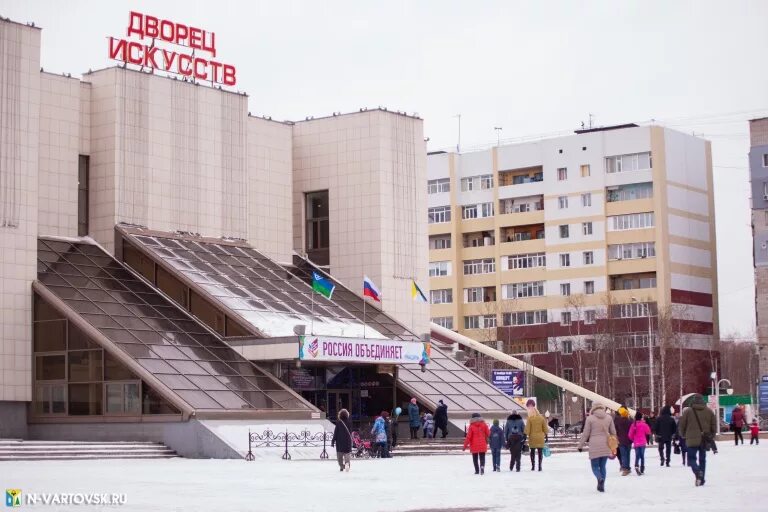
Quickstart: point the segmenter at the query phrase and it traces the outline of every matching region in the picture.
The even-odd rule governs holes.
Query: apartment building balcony
[[[655,257],[644,257],[646,258],[623,259],[609,260],[607,263],[607,271],[609,275],[636,274],[650,272],[655,273],[657,269]]]
[[[465,233],[462,235],[464,249],[465,248],[484,247],[495,246],[495,238],[494,231],[481,231]]]
[[[524,197],[500,199],[498,211],[500,216],[499,223],[506,226],[521,225],[540,223],[544,223],[544,204],[543,195],[537,195]]]
[[[606,216],[652,211],[654,210],[653,198],[643,198],[641,199],[636,199],[616,201],[610,201],[606,202]]]
[[[613,275],[609,276],[611,291],[622,290],[632,290],[655,289],[657,285],[656,272],[644,272],[640,273],[636,273]]]
[[[537,223],[515,226],[505,226],[500,229],[500,238],[502,244],[514,244],[538,240],[543,240],[545,236],[545,228],[543,223]]]
[[[543,170],[542,166],[531,167],[500,171],[499,174],[499,198],[505,198],[537,195],[544,193]]]

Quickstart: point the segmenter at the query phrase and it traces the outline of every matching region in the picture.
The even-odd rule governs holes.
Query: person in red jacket
[[[464,442],[463,449],[466,450],[469,446],[472,457],[475,470],[475,474],[484,474],[485,457],[488,447],[487,443],[490,433],[489,427],[479,413],[473,413],[470,420],[470,424]]]
[[[750,445],[755,444],[759,444],[759,425],[757,419],[753,419],[752,423],[750,425],[750,432],[751,434]]]
[[[742,430],[745,424],[745,419],[743,410],[740,404],[737,404],[735,408],[733,409],[731,417],[731,430],[733,431],[735,444],[738,446],[740,439],[743,446],[744,441],[742,433]]]

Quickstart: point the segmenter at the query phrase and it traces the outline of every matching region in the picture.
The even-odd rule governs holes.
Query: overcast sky
[[[0,0],[0,16],[42,26],[42,65],[46,71],[76,74],[112,65],[107,58],[107,36],[125,36],[130,9],[215,31],[219,60],[237,65],[238,89],[248,92],[251,112],[291,120],[378,105],[423,116],[430,149],[456,146],[458,113],[462,115],[462,149],[495,142],[494,126],[502,127],[502,139],[569,132],[593,114],[595,125],[655,121],[712,140],[716,191],[721,333],[736,332],[749,338],[754,332],[754,300],[747,158],[749,145],[747,119],[768,115],[768,1],[548,1],[512,2],[327,1],[217,2],[34,1]]]

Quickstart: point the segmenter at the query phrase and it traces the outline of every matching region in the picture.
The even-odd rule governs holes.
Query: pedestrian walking
[[[470,424],[464,441],[463,450],[469,448],[472,455],[473,464],[475,469],[475,474],[484,475],[485,458],[488,447],[487,441],[490,434],[489,428],[479,413],[473,413],[470,420]]]
[[[390,416],[387,411],[382,411],[381,416],[383,418],[385,425],[385,431],[387,440],[387,444],[385,452],[385,458],[391,458],[392,436],[392,428]]]
[[[398,430],[399,417],[402,412],[401,407],[396,407],[393,411],[391,418],[391,431],[392,441],[391,448],[393,449],[397,446]]]
[[[669,406],[663,407],[660,415],[657,419],[653,429],[658,444],[658,448],[660,459],[660,465],[670,467],[670,457],[672,441],[676,434],[677,430],[677,425],[673,417]]]
[[[647,445],[647,441],[651,435],[651,430],[649,425],[644,420],[643,414],[638,411],[635,416],[635,420],[630,427],[628,435],[635,449],[635,470],[638,476],[644,474],[645,468],[645,452]]]
[[[751,436],[750,439],[750,445],[754,444],[759,445],[759,426],[758,421],[755,417],[750,425],[750,432]]]
[[[543,448],[548,440],[548,431],[546,419],[540,414],[535,405],[534,401],[529,399],[526,405],[528,412],[528,420],[525,426],[524,432],[528,439],[528,444],[530,448],[531,470],[535,472],[535,455],[538,454],[538,471],[542,471]]]
[[[597,488],[598,492],[604,492],[607,475],[606,465],[608,459],[616,455],[609,443],[609,439],[616,434],[616,429],[613,421],[601,403],[595,402],[590,411],[590,415],[586,418],[583,431],[578,444],[579,453],[583,450],[584,444],[588,444],[588,450],[591,468],[594,475],[597,480]],[[617,442],[614,436],[612,441]]]
[[[650,417],[646,416],[645,417],[646,422],[650,428],[651,432],[648,437],[647,445],[653,445],[655,441],[653,434],[652,434],[654,430],[657,419],[656,413],[651,413]]]
[[[740,439],[742,446],[744,442],[742,431],[746,423],[745,418],[744,411],[740,404],[737,404],[733,410],[731,416],[731,422],[730,426],[732,431],[734,435],[734,442],[737,447]]]
[[[548,425],[551,429],[552,431],[553,437],[555,437],[558,429],[559,427],[559,420],[557,417],[553,417],[549,422]]]
[[[416,398],[412,398],[408,406],[409,427],[410,431],[410,439],[417,439],[417,435],[419,428],[421,424],[420,420],[419,411]]]
[[[619,458],[622,476],[626,476],[631,473],[630,462],[630,456],[632,443],[629,437],[629,429],[633,421],[629,417],[629,412],[626,407],[622,406],[617,410],[618,414],[614,420],[616,433],[619,443]]]
[[[504,437],[511,456],[509,467],[510,471],[516,470],[516,472],[520,472],[521,458],[523,446],[525,439],[525,424],[521,416],[515,412],[508,416],[507,420],[504,427]]]
[[[504,430],[499,425],[499,419],[493,419],[493,425],[490,430],[489,442],[492,456],[493,468],[493,472],[500,472],[501,456],[501,450],[505,444],[504,437]]]
[[[387,447],[387,441],[386,424],[384,419],[382,416],[378,416],[375,421],[371,431],[375,444],[376,450],[376,456],[379,458],[388,458]]]
[[[717,428],[717,417],[706,405],[702,395],[697,394],[692,397],[692,405],[684,411],[679,424],[679,431],[687,446],[688,464],[691,468],[695,476],[695,486],[701,486],[705,485],[706,469],[706,453],[709,449],[716,455],[717,449],[713,439]]]
[[[341,409],[338,414],[338,418],[334,430],[331,442],[331,447],[336,447],[337,459],[341,472],[345,470],[349,472],[351,465],[352,438],[351,433],[351,426],[349,422],[349,412],[345,409]]]
[[[434,417],[435,427],[435,436],[436,438],[439,430],[440,430],[443,438],[447,437],[448,431],[448,408],[446,404],[444,404],[443,400],[439,400],[438,405],[436,409]]]

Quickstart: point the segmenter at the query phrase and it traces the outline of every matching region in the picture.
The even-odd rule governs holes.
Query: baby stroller
[[[375,454],[375,449],[370,440],[366,440],[362,439],[358,431],[353,431],[351,434],[353,449],[352,456],[355,458],[372,458]]]

